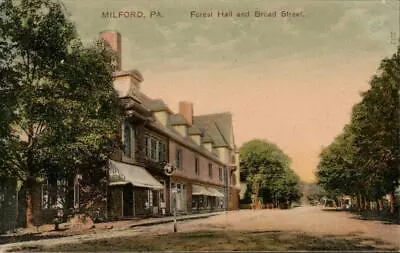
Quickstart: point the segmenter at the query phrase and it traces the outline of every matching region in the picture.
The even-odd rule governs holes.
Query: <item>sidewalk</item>
[[[152,218],[144,219],[139,221],[135,221],[134,223],[130,225],[131,228],[135,227],[144,226],[148,226],[172,222],[174,221],[174,216],[167,216],[169,217],[156,218]],[[176,218],[177,221],[187,220],[205,218],[217,215],[225,214],[226,212],[227,211],[223,211],[221,212],[207,213],[199,214],[181,215],[177,215]]]
[[[102,223],[97,223],[94,228],[84,228],[80,230],[72,231],[67,230],[63,231],[54,231],[35,233],[25,233],[13,235],[14,234],[0,235],[0,253],[11,247],[17,247],[23,245],[31,245],[44,243],[48,244],[73,242],[77,240],[87,240],[96,239],[103,237],[117,236],[122,232],[132,230],[133,233],[135,228],[160,224],[169,223],[174,221],[174,216],[167,216],[169,217],[155,218],[149,218],[138,220],[126,220]],[[225,211],[221,212],[207,213],[199,214],[177,215],[176,220],[180,221],[205,218],[228,213]]]

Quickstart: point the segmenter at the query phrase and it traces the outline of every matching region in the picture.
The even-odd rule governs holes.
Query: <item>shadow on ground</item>
[[[75,251],[85,252],[90,251],[100,251],[104,252],[109,251],[264,251],[269,250],[273,251],[284,250],[387,250],[397,250],[394,246],[388,245],[381,241],[368,238],[364,238],[356,234],[350,234],[346,236],[314,236],[298,232],[266,231],[245,232],[233,231],[224,231],[203,231],[187,233],[174,233],[162,235],[121,237],[71,244],[62,245],[55,247],[30,246],[15,248],[12,251]]]
[[[361,212],[353,210],[349,211],[354,215],[353,219],[367,220],[370,221],[380,221],[385,224],[394,224],[392,225],[400,224],[400,217],[396,217],[387,212],[369,211],[363,211]]]
[[[350,213],[354,215],[354,216],[350,218],[355,219],[361,220],[376,221],[380,221],[385,224],[394,224],[392,225],[400,224],[400,216],[396,217],[390,214],[389,212],[385,211],[381,212],[368,210],[369,211],[360,211],[352,209],[331,208],[325,208],[320,210],[330,212],[346,212]]]
[[[29,241],[34,241],[46,239],[50,239],[64,237],[64,235],[58,234],[47,234],[45,235],[41,233],[30,233],[32,234],[14,235],[1,235],[0,238],[0,245],[4,244]]]
[[[323,210],[321,211],[330,212],[345,212],[350,210],[338,208],[324,208],[320,210]]]

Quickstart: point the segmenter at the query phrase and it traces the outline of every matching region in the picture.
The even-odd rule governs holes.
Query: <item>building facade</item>
[[[161,216],[174,214],[199,213],[238,209],[239,183],[239,161],[234,140],[232,117],[231,113],[225,113],[206,115],[194,115],[193,104],[189,102],[179,102],[179,112],[174,112],[160,99],[152,99],[141,92],[140,86],[144,80],[140,72],[136,70],[123,71],[121,65],[121,35],[114,31],[105,31],[100,34],[100,38],[107,42],[116,53],[117,58],[115,62],[116,70],[113,74],[114,80],[114,87],[125,109],[125,115],[121,122],[119,133],[122,143],[122,148],[114,153],[107,163],[91,174],[69,174],[62,177],[42,177],[35,185],[32,199],[33,207],[34,224],[52,223],[56,217],[73,215],[89,208],[86,204],[91,206],[90,216],[109,219],[117,219],[133,217]],[[0,220],[5,221],[12,212],[14,217],[0,226],[0,231],[21,226],[24,222],[24,199],[17,196],[24,196],[24,188],[16,190],[16,181],[8,187],[0,190]],[[91,181],[91,187],[86,183]]]
[[[124,144],[124,150],[110,163],[114,166],[112,175],[124,174],[124,169],[114,169],[120,165],[131,169],[125,169],[125,174],[134,170],[146,171],[153,179],[147,179],[147,188],[139,185],[138,176],[133,175],[119,175],[126,180],[116,180],[117,176],[110,181],[112,204],[114,210],[110,210],[112,216],[165,215],[175,213],[195,213],[238,209],[238,204],[240,187],[239,180],[239,161],[234,140],[231,114],[227,113],[207,115],[193,115],[193,104],[189,102],[180,102],[179,110],[176,114],[160,99],[152,99],[141,92],[140,86],[143,79],[138,71],[119,71],[115,73],[114,86],[130,113],[121,129],[121,137]],[[101,32],[101,38],[108,42],[118,56],[122,56],[121,49],[121,37],[118,32],[112,31]],[[175,168],[172,175],[166,174],[164,169],[167,164]],[[118,199],[121,204],[114,204]]]

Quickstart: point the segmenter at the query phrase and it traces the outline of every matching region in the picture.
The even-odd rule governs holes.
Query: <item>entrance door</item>
[[[181,196],[182,192],[181,186],[182,186],[181,184],[177,184],[176,202],[176,208],[177,210],[181,210],[182,208],[182,200]]]
[[[130,184],[129,184],[125,186],[123,192],[123,216],[133,216],[133,186]]]

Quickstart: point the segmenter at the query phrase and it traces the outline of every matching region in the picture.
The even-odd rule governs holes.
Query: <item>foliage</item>
[[[320,185],[331,192],[356,196],[362,196],[369,200],[377,200],[389,193],[393,193],[399,183],[400,173],[399,166],[400,162],[399,143],[400,126],[399,109],[400,62],[400,46],[397,51],[390,59],[384,59],[381,63],[378,74],[373,76],[370,82],[370,88],[362,94],[362,101],[354,106],[350,124],[346,126],[341,134],[327,147],[321,152],[317,175]]]
[[[240,150],[240,163],[242,180],[247,182],[252,190],[253,194],[257,195],[259,194],[264,203],[281,203],[289,201],[290,202],[296,200],[300,197],[299,178],[290,168],[290,158],[285,154],[274,144],[261,140],[252,140],[243,145]]]
[[[7,170],[13,169],[20,180],[26,181],[28,189],[32,187],[32,180],[42,175],[54,175],[63,176],[84,169],[91,168],[91,165],[101,163],[113,152],[121,113],[118,97],[112,85],[112,77],[114,56],[110,48],[101,43],[83,46],[78,37],[74,25],[67,18],[63,5],[49,0],[23,0],[19,1],[5,0],[0,4],[0,55],[2,56],[0,64],[0,97],[2,101],[0,111],[1,157],[6,159],[6,166],[0,168],[3,174]]]

